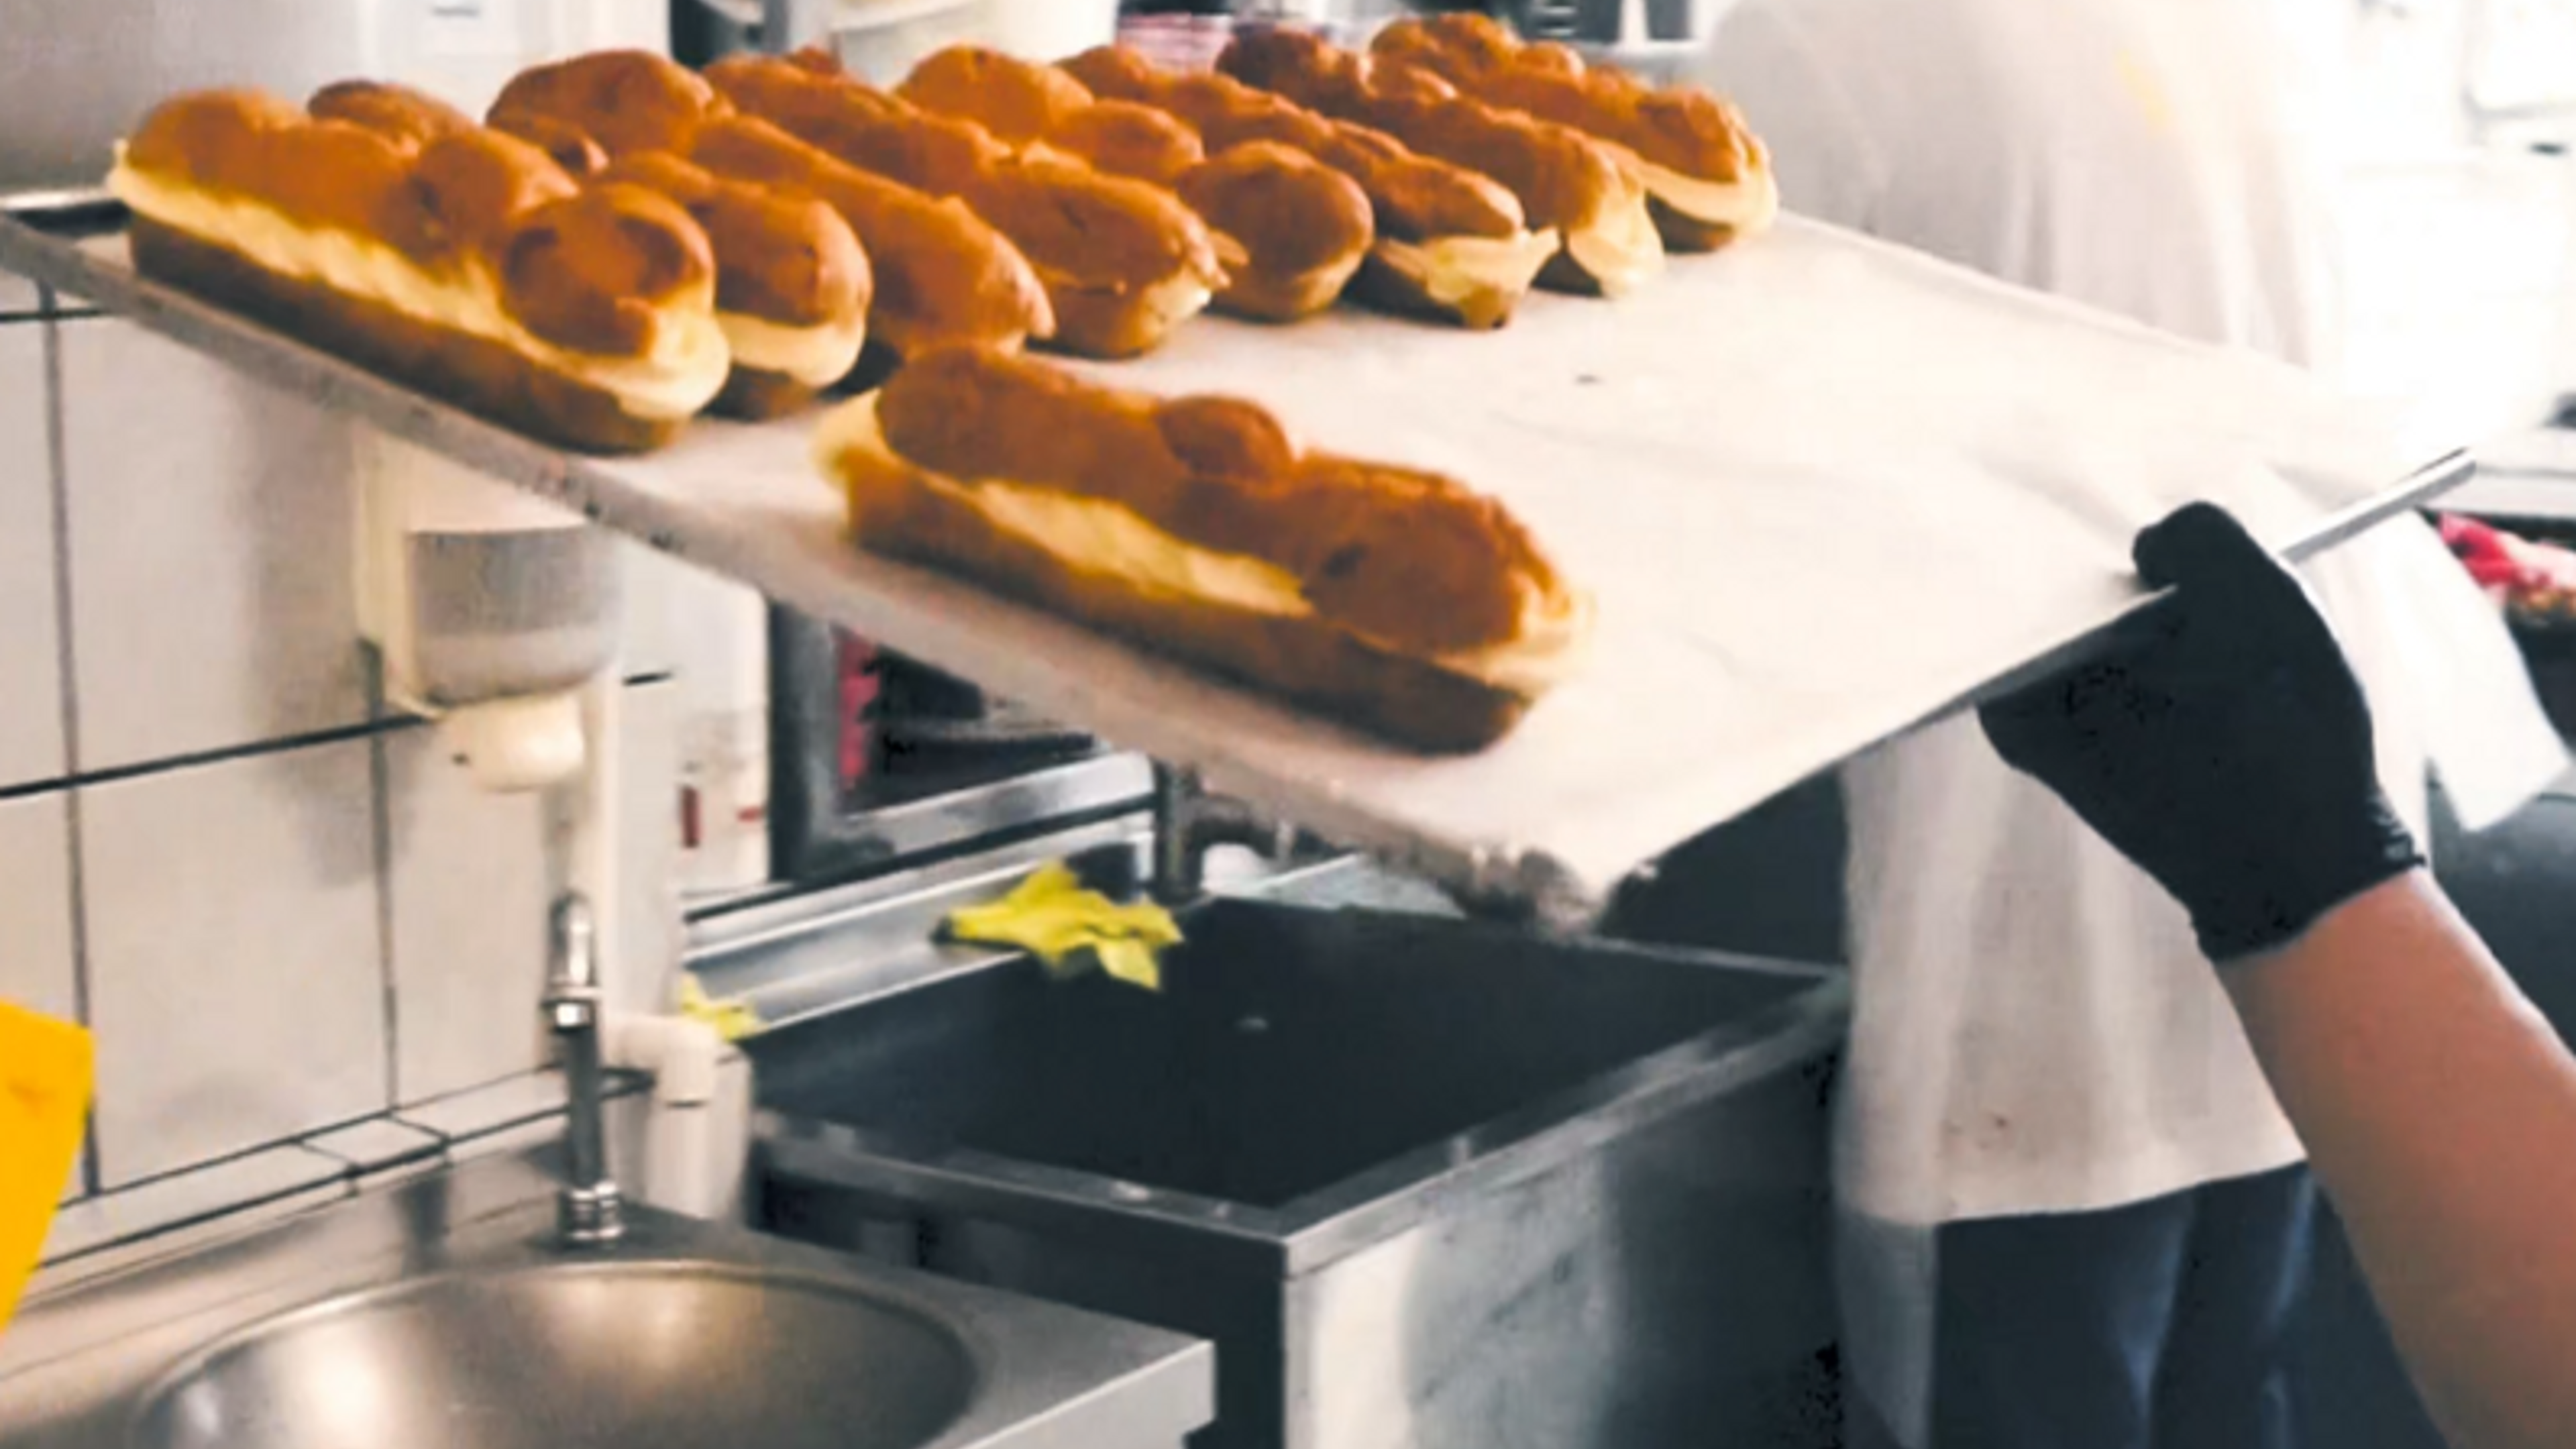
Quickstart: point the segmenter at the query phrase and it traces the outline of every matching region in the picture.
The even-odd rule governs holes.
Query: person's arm
[[[2371,889],[2327,914],[2288,947],[2221,972],[2261,1062],[2352,1237],[2368,1280],[2435,1415],[2461,1449],[2523,1449],[2576,1444],[2576,1062],[2426,875],[2417,871]]]
[[[2436,1416],[2459,1449],[2516,1449],[2576,1445],[2576,1062],[2444,899],[2376,781],[2370,714],[2340,647],[2298,582],[2220,510],[2197,504],[2140,535],[2136,556],[2144,580],[2176,589],[2141,636],[2102,658],[1984,709],[1987,735],[2007,761],[2039,779],[2186,907],[2322,1183],[2351,1227],[2365,1273]]]

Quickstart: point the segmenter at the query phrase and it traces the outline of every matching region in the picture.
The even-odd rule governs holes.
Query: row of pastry
[[[296,105],[251,91],[196,92],[157,107],[124,146],[111,186],[130,206],[137,267],[535,435],[593,451],[649,450],[705,409],[770,418],[834,389],[860,391],[818,430],[817,464],[843,491],[862,548],[951,571],[1420,749],[1470,750],[1498,738],[1579,659],[1593,605],[1510,509],[1458,480],[1307,446],[1245,398],[1163,398],[1088,382],[1022,354],[1029,344],[1107,359],[1146,351],[1206,307],[1287,322],[1353,298],[1473,328],[1501,325],[1530,286],[1614,296],[1650,278],[1669,250],[1712,250],[1767,223],[1777,207],[1759,141],[1714,97],[1643,86],[1478,19],[1456,18],[1391,26],[1363,53],[1283,30],[1239,38],[1214,74],[1166,72],[1115,46],[1045,66],[965,47],[932,55],[892,93],[868,87],[819,54],[732,58],[696,72],[639,51],[591,54],[523,72],[480,121],[400,86],[343,82]]]
[[[1168,72],[1117,46],[1046,66],[967,46],[934,54],[891,93],[864,84],[821,53],[727,59],[699,73],[640,51],[595,53],[523,72],[481,123],[420,92],[360,81],[327,87],[300,106],[253,91],[192,92],[157,107],[123,149],[110,185],[134,212],[137,264],[553,440],[600,451],[652,448],[703,407],[764,418],[939,346],[1045,347],[1097,359],[1140,354],[1207,307],[1286,322],[1353,298],[1473,327],[1499,326],[1533,284],[1615,296],[1651,276],[1668,248],[1705,250],[1768,221],[1776,204],[1759,143],[1715,97],[1646,86],[1490,25],[1456,18],[1391,26],[1365,54],[1284,30],[1245,36],[1213,74]]]

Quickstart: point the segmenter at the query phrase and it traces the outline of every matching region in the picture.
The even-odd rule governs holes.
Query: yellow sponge
[[[733,1044],[759,1032],[763,1025],[755,1009],[746,1001],[738,999],[719,1000],[708,997],[696,976],[690,973],[682,973],[678,1014],[685,1019],[704,1023],[716,1032],[724,1043]]]
[[[1051,972],[1061,976],[1079,970],[1087,953],[1109,976],[1150,991],[1160,991],[1159,952],[1182,941],[1180,929],[1167,911],[1147,903],[1121,905],[1082,887],[1072,872],[1060,863],[1050,863],[1036,871],[999,902],[955,911],[946,922],[946,933],[954,940],[1019,947],[1035,955]]]
[[[36,1264],[82,1139],[93,1080],[93,1042],[85,1030],[0,1001],[0,1330],[5,1328]]]

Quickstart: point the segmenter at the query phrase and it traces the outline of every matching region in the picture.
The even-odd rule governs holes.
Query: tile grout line
[[[164,1186],[196,1176],[224,1171],[286,1149],[298,1149],[335,1161],[347,1160],[310,1145],[315,1139],[381,1122],[395,1122],[445,1139],[445,1135],[423,1125],[399,1122],[391,1110],[370,1112],[236,1148],[211,1157],[152,1173],[101,1192],[101,1196],[113,1197]]]
[[[375,868],[380,1000],[383,1030],[383,1099],[389,1113],[400,1103],[400,1007],[395,955],[395,920],[391,769],[386,735],[380,730],[371,736],[369,753],[372,842]],[[368,715],[371,724],[381,723],[384,709],[383,668],[381,658],[370,650],[366,681]]]
[[[41,781],[0,787],[0,802],[63,791],[124,782],[156,775],[291,752],[311,747],[352,742],[420,727],[428,722],[408,716],[394,716],[381,721],[333,727],[300,734],[204,750]]]
[[[53,315],[57,298],[50,288],[39,286],[37,298],[43,321],[41,348],[57,630],[56,635],[60,723],[64,767],[71,778],[79,777],[80,745],[73,607],[72,563],[62,329]],[[75,1019],[86,1028],[95,1029],[88,928],[82,802],[78,790],[66,790],[64,802],[64,840],[70,916]],[[103,1173],[99,1151],[97,1093],[94,1086],[87,1111],[80,1166],[83,1197],[95,1197],[102,1191]]]

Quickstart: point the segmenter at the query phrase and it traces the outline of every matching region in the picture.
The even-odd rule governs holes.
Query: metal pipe
[[[1156,761],[1153,766],[1151,895],[1164,906],[1185,904],[1197,898],[1202,889],[1198,853],[1193,840],[1194,805],[1201,791],[1195,773]]]
[[[608,1170],[604,1116],[604,1073],[600,1035],[602,1009],[597,966],[595,924],[588,902],[579,892],[567,892],[556,902],[551,921],[549,974],[544,1005],[549,1027],[562,1045],[567,1089],[566,1178],[559,1196],[558,1227],[566,1244],[589,1245],[616,1241],[623,1233],[622,1197]]]
[[[1152,824],[1150,895],[1161,905],[1189,905],[1205,894],[1205,854],[1214,845],[1231,844],[1253,849],[1275,865],[1293,857],[1298,837],[1294,827],[1233,798],[1207,794],[1194,772],[1156,762],[1153,767]]]

